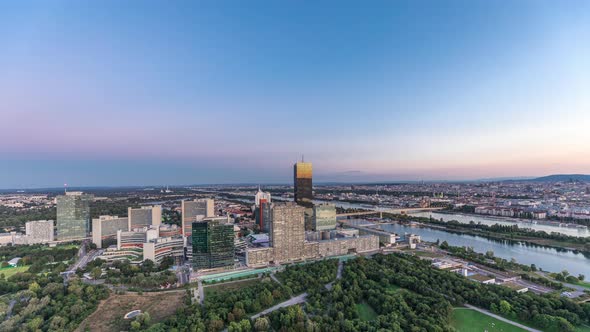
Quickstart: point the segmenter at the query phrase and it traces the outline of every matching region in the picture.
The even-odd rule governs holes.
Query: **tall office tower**
[[[262,192],[259,186],[258,191],[255,196],[255,203],[256,207],[259,207],[260,203],[261,200],[265,200],[268,203],[272,202],[271,201],[271,196],[270,192]]]
[[[197,269],[231,268],[234,264],[234,255],[235,251],[234,242],[234,229],[233,224],[220,221],[219,218],[212,218],[197,222],[192,222],[192,247],[193,267]]]
[[[256,221],[260,231],[263,232],[268,233],[270,229],[271,217],[271,203],[266,201],[265,199],[261,199],[255,211],[255,215]]]
[[[156,205],[152,206],[143,206],[139,208],[128,208],[128,229],[131,230],[135,228],[141,228],[151,226],[159,227],[161,223],[162,217],[162,209],[160,205]]]
[[[83,192],[67,192],[65,195],[61,195],[56,197],[57,205],[57,240],[63,240],[78,239],[87,237],[90,230],[90,203],[93,199],[92,195],[81,193]]]
[[[301,259],[304,255],[305,230],[304,227],[304,214],[305,208],[291,203],[274,204],[272,210],[272,220],[270,230],[270,245],[274,250],[274,260],[280,262]]]
[[[25,227],[26,231],[26,235],[29,239],[28,238],[29,243],[43,243],[50,242],[54,241],[54,224],[53,220],[41,220],[37,221],[32,221],[26,222]]]
[[[336,207],[332,204],[316,204],[313,209],[313,225],[312,230],[315,231],[331,230],[336,228]]]
[[[183,200],[181,203],[181,213],[183,233],[184,236],[191,236],[192,233],[191,228],[193,222],[197,221],[197,218],[206,218],[214,216],[214,199],[195,199],[197,200],[189,201]]]
[[[294,201],[299,205],[308,207],[312,207],[313,203],[312,178],[312,164],[304,162],[297,162],[294,166]]]
[[[116,238],[118,230],[125,231],[129,231],[129,225],[127,217],[110,216],[101,216],[92,220],[92,240],[95,245],[99,248],[103,248],[103,244],[107,245],[116,243]]]

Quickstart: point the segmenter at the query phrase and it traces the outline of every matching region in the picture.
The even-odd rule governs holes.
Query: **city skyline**
[[[590,45],[581,41],[590,40],[590,3],[582,1],[567,2],[531,1],[503,4],[474,1],[378,2],[362,7],[352,3],[294,4],[253,3],[248,6],[182,3],[174,7],[148,2],[140,8],[111,1],[96,3],[54,2],[31,5],[24,2],[0,4],[0,71],[0,109],[0,188],[34,188],[62,186],[179,185],[226,183],[291,183],[291,166],[303,153],[314,165],[314,182],[352,182],[470,180],[499,177],[540,176],[557,173],[590,173],[590,161],[585,146],[590,134],[583,124],[590,123]]]

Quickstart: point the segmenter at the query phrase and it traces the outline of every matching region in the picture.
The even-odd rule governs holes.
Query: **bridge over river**
[[[428,208],[401,208],[385,210],[378,210],[364,211],[347,213],[337,214],[337,218],[342,218],[354,216],[360,216],[373,215],[378,214],[381,219],[384,213],[397,214],[406,214],[416,212],[420,212],[435,211],[445,209],[442,207],[430,207]]]

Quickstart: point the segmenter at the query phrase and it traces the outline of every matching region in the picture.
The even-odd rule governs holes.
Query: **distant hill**
[[[575,181],[579,181],[590,182],[590,175],[580,174],[553,174],[555,175],[550,175],[527,180],[527,181],[542,182],[554,182]]]

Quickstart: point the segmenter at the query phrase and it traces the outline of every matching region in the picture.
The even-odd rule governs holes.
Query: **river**
[[[431,242],[446,241],[453,246],[471,246],[476,252],[484,253],[490,250],[494,252],[495,256],[509,260],[513,258],[519,263],[528,265],[533,264],[547,271],[559,272],[565,269],[575,276],[582,274],[590,277],[590,257],[586,258],[583,254],[570,251],[525,244],[520,242],[512,243],[508,241],[493,240],[478,236],[451,233],[437,229],[395,224],[382,224],[381,227],[385,230],[402,236],[407,233],[419,234],[423,240]],[[514,222],[492,217],[442,213],[434,212],[419,212],[411,215],[426,217],[432,216],[433,218],[447,220],[456,220],[467,224],[472,220],[486,225],[499,224],[514,225]],[[550,232],[557,232],[574,236],[588,236],[588,231],[578,229],[528,223],[518,223],[519,226]],[[345,202],[333,201],[336,206],[347,208],[366,208],[358,204]],[[237,199],[246,203],[253,203],[253,199]],[[323,203],[319,200],[314,200],[315,203]]]
[[[575,253],[568,250],[561,250],[533,245],[528,245],[520,242],[514,243],[489,239],[483,237],[470,235],[450,233],[442,230],[415,226],[407,226],[393,223],[395,224],[383,224],[379,225],[383,230],[395,233],[402,236],[407,233],[419,234],[424,241],[436,242],[436,240],[445,241],[453,246],[468,246],[473,248],[476,252],[485,253],[490,250],[494,252],[495,256],[509,260],[513,257],[519,263],[528,265],[533,264],[547,271],[555,272],[559,272],[566,269],[573,275],[583,274],[590,277],[590,259],[579,253]]]
[[[484,216],[461,214],[454,214],[435,212],[416,212],[409,215],[420,217],[431,217],[438,220],[442,219],[445,221],[455,220],[461,223],[470,223],[470,221],[487,225],[499,224],[512,226],[513,225],[517,225],[521,228],[527,228],[548,233],[554,232],[576,237],[586,237],[590,236],[590,232],[587,228],[563,227],[531,223],[530,221],[526,220],[511,219],[505,218]]]

